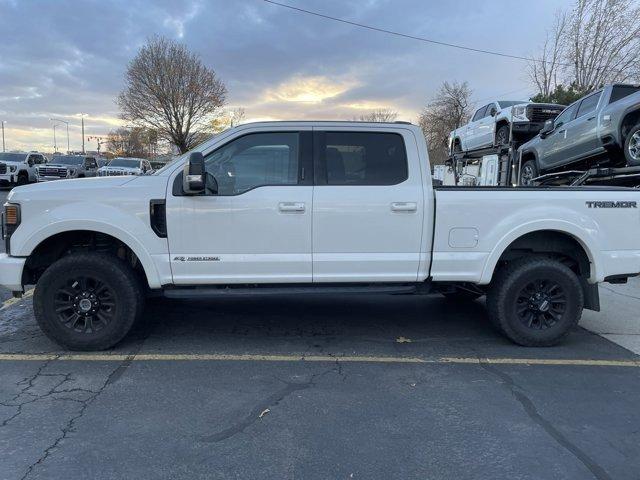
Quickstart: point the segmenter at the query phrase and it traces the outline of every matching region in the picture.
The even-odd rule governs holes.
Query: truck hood
[[[58,181],[38,183],[16,187],[12,189],[8,198],[17,199],[24,197],[29,198],[31,194],[40,196],[49,192],[55,193],[66,192],[74,193],[80,191],[85,191],[84,195],[90,196],[92,193],[86,190],[101,189],[109,189],[119,187],[137,178],[133,176],[116,176],[114,177],[97,177],[74,179],[62,179]]]

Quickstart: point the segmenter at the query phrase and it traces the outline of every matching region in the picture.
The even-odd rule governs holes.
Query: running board
[[[187,287],[171,287],[163,289],[163,295],[168,298],[179,299],[189,299],[254,295],[284,295],[307,294],[409,294],[429,293],[428,283],[375,285],[315,285],[303,286],[297,285],[285,286],[281,285],[273,286],[263,285],[255,286]]]

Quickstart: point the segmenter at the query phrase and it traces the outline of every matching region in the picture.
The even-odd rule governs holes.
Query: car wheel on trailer
[[[509,144],[510,130],[510,129],[509,125],[503,125],[497,130],[496,137],[496,145],[499,146],[505,146]]]
[[[114,256],[96,252],[71,254],[57,261],[47,268],[37,283],[34,293],[34,311],[36,319],[44,333],[53,341],[71,350],[102,350],[113,346],[124,338],[142,312],[142,292],[134,271],[125,262]]]
[[[578,323],[583,309],[584,299],[582,288],[577,275],[568,267],[558,260],[544,257],[526,257],[508,264],[497,272],[487,296],[487,307],[493,323],[512,341],[523,346],[551,346],[560,343]]]
[[[533,179],[539,176],[539,172],[535,160],[528,160],[522,165],[520,173],[520,180],[519,184],[523,186],[528,186],[533,185]]]
[[[624,146],[624,153],[627,165],[640,165],[640,124],[632,128],[628,134],[625,141]]]

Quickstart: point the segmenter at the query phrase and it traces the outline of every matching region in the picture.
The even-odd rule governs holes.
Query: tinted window
[[[392,185],[400,183],[408,178],[407,160],[404,143],[401,135],[390,133],[347,132],[327,132],[324,136],[321,149],[322,162],[326,169],[326,180],[328,185]]]
[[[587,114],[592,112],[596,109],[601,93],[602,92],[598,92],[583,99],[580,103],[578,110],[577,117],[580,117]]]
[[[484,114],[486,110],[487,106],[483,106],[475,113],[472,119],[472,121],[476,121],[484,117]]]
[[[118,158],[114,158],[109,164],[110,167],[118,167],[137,168],[139,165],[140,161],[136,159]]]
[[[576,103],[566,108],[555,120],[554,127],[557,128],[566,123],[572,120],[576,110],[578,104]]]
[[[244,136],[232,141],[207,156],[205,160],[207,172],[213,175],[218,182],[218,195],[237,195],[260,186],[271,185],[294,185],[298,183],[299,147],[299,134],[295,132],[281,132],[277,133],[257,133]]]
[[[609,103],[615,102],[627,96],[640,91],[640,86],[632,86],[621,85],[612,87],[612,91]]]

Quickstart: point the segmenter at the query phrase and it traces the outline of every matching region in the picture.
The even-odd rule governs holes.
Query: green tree
[[[567,86],[559,84],[546,95],[539,93],[531,98],[531,101],[543,103],[553,103],[563,105],[568,105],[574,102],[589,93],[594,88],[586,89],[582,89],[578,88],[575,82],[574,82]]]

